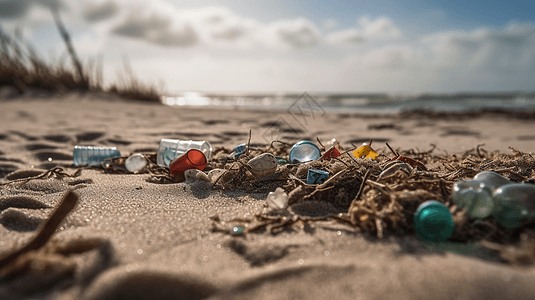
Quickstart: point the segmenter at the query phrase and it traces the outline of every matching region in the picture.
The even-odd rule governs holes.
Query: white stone
[[[270,192],[267,197],[266,201],[269,207],[273,209],[281,210],[285,209],[288,205],[289,198],[288,196],[282,188],[278,187],[274,192]]]
[[[140,154],[141,153],[136,153],[127,158],[125,162],[125,166],[128,171],[134,173],[138,173],[143,171],[147,165],[147,161],[144,155]]]

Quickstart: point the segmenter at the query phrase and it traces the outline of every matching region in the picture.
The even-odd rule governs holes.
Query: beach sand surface
[[[40,225],[47,220],[70,189],[80,198],[75,208],[61,223],[57,231],[43,248],[27,253],[13,270],[1,269],[0,299],[435,299],[535,299],[535,267],[507,265],[487,250],[476,245],[455,245],[443,250],[431,249],[413,236],[396,236],[388,233],[381,239],[346,226],[325,221],[271,235],[265,231],[238,236],[211,231],[212,217],[218,214],[221,220],[250,216],[269,209],[265,203],[266,193],[220,190],[203,181],[163,184],[149,182],[150,174],[106,174],[100,169],[83,169],[80,176],[73,178],[66,176],[15,182],[0,186],[0,256],[25,246],[36,234]],[[534,120],[495,114],[432,117],[423,115],[367,116],[344,114],[291,115],[286,112],[230,110],[203,108],[170,107],[152,103],[125,101],[104,95],[71,93],[23,97],[0,101],[0,176],[3,184],[13,179],[36,175],[59,165],[68,174],[74,174],[72,151],[75,145],[116,146],[123,154],[156,152],[160,139],[208,140],[214,148],[223,147],[230,149],[247,141],[251,130],[251,145],[263,145],[274,139],[290,141],[319,139],[325,143],[335,137],[347,150],[373,138],[374,149],[391,156],[385,142],[395,149],[426,151],[434,147],[437,153],[463,153],[481,145],[484,150],[511,153],[509,146],[528,153],[535,150]],[[294,130],[279,130],[276,122]],[[327,206],[324,211],[336,210]]]

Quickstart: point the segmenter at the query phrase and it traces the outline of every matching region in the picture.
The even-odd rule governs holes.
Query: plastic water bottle
[[[203,153],[207,160],[211,159],[212,148],[211,144],[207,141],[178,140],[168,139],[162,139],[160,142],[157,154],[157,164],[162,166],[169,167],[172,160],[181,155],[187,152],[188,150],[193,149],[199,150]]]
[[[319,148],[313,143],[309,141],[300,141],[292,146],[289,153],[289,159],[291,163],[306,162],[319,159],[321,156],[321,152]]]
[[[492,196],[496,189],[504,185],[510,184],[513,182],[493,171],[483,171],[476,175],[473,180],[464,181],[460,180],[454,184],[452,196],[454,201],[459,208],[466,208],[466,212],[473,218],[485,218],[491,215],[494,211],[496,207],[496,203]]]
[[[120,157],[121,155],[119,151],[114,147],[104,147],[82,146],[75,146],[73,153],[73,161],[75,166],[99,166],[104,161],[109,158]]]
[[[430,200],[422,203],[417,210],[414,217],[414,228],[418,237],[425,241],[429,241],[438,242],[447,240],[453,233],[455,226],[451,214],[446,206],[441,202],[434,200]]]
[[[501,225],[507,228],[516,228],[535,220],[535,185],[523,183],[513,183],[499,187],[494,193],[493,196],[496,206],[493,216]]]

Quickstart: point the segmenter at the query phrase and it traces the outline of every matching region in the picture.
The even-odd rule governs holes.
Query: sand
[[[507,265],[477,244],[458,245],[432,250],[413,236],[397,236],[386,233],[383,240],[339,224],[319,222],[311,228],[296,228],[274,235],[264,232],[235,236],[211,231],[211,217],[218,213],[222,220],[250,216],[267,209],[265,202],[266,194],[215,190],[203,181],[169,184],[148,183],[149,174],[107,174],[97,169],[84,169],[80,176],[24,181],[0,186],[0,256],[27,245],[70,189],[79,197],[78,204],[43,248],[26,255],[20,267],[0,282],[0,299],[354,299],[535,299],[535,267]],[[302,139],[328,141],[335,137],[346,149],[372,139],[377,151],[388,151],[385,142],[397,149],[430,150],[435,144],[437,152],[462,153],[482,144],[485,150],[511,153],[510,146],[529,153],[535,149],[534,120],[517,118],[501,114],[428,117],[423,115],[397,116],[366,116],[326,114],[309,115],[305,125],[285,112],[201,109],[168,107],[151,103],[128,102],[105,95],[70,93],[0,99],[0,178],[18,170],[18,177],[35,175],[59,165],[69,175],[77,170],[71,166],[73,145],[115,146],[125,155],[136,152],[155,152],[161,138],[207,140],[217,147],[231,148],[247,141],[250,129],[252,133],[251,144],[265,144],[267,139]],[[300,129],[296,132],[272,131],[274,121]]]

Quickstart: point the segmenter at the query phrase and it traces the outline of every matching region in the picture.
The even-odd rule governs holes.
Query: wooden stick
[[[44,222],[39,231],[32,241],[31,241],[25,246],[0,259],[0,268],[3,267],[25,253],[42,247],[51,237],[54,234],[58,227],[71,210],[77,205],[78,197],[73,191],[69,191],[65,196],[60,204],[48,220]]]

